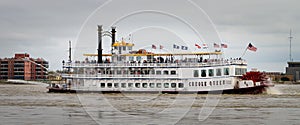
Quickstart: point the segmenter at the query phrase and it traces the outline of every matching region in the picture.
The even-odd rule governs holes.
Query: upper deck
[[[96,61],[95,60],[91,61],[81,61],[83,62],[77,61],[73,63],[66,63],[68,64],[64,67],[67,68],[102,68],[121,67],[140,67],[157,68],[161,67],[172,68],[176,68],[183,67],[187,68],[200,67],[212,67],[216,66],[235,65],[242,65],[246,66],[247,64],[247,62],[245,60],[241,59],[224,59],[226,60],[220,59],[206,59],[202,61],[188,60],[176,60],[178,61],[160,63],[154,62],[133,62],[113,63],[96,63]]]

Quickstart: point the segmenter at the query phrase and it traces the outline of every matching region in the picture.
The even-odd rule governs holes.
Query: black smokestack
[[[102,25],[98,25],[98,63],[103,63],[102,58]]]
[[[116,32],[116,27],[110,27],[112,28],[111,32],[112,36],[112,46],[115,42],[115,38]]]

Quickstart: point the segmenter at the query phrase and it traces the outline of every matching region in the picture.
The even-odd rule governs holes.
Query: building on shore
[[[42,58],[38,58],[34,59],[35,58],[30,58],[30,55],[26,53],[17,53],[19,54],[15,54],[15,56],[11,58],[0,58],[0,79],[13,79],[32,80],[42,80],[47,79],[48,75],[48,69],[49,65],[48,61],[47,61]]]
[[[300,62],[288,62],[288,67],[286,67],[286,74],[289,75],[293,75],[293,80],[291,81],[299,81],[300,79]]]
[[[282,82],[289,81],[293,80],[293,75],[283,74],[285,73],[279,72],[265,72],[265,73],[268,77],[269,78],[274,82]]]

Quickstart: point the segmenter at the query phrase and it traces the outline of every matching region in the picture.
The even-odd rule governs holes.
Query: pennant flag
[[[152,49],[156,49],[156,46],[152,44]]]
[[[221,48],[228,48],[227,44],[222,43],[221,46]]]
[[[201,46],[197,44],[194,45],[199,49],[201,48]]]
[[[207,49],[208,48],[207,44],[204,43],[203,45],[203,49]]]
[[[161,44],[160,47],[160,49],[163,49],[164,48]]]
[[[181,49],[184,50],[188,50],[188,47],[186,46],[181,46]]]
[[[214,48],[220,48],[220,46],[218,44],[214,43]]]
[[[255,48],[250,42],[247,48],[249,50],[256,52],[257,50],[256,46]]]
[[[177,45],[173,44],[173,47],[174,49],[178,49],[181,48]]]

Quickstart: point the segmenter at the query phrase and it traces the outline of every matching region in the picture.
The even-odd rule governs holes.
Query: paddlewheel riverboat
[[[66,80],[66,84],[61,87],[49,86],[49,92],[125,92],[140,92],[147,93],[151,92],[172,93],[212,93],[216,92],[229,93],[260,93],[264,91],[266,87],[272,86],[272,85],[264,74],[256,71],[247,72],[247,62],[243,59],[239,58],[233,59],[222,59],[222,51],[206,52],[194,52],[178,53],[174,52],[170,53],[157,53],[149,52],[144,49],[140,49],[136,51],[133,50],[134,44],[123,41],[115,41],[115,30],[114,26],[111,32],[112,40],[112,52],[109,54],[102,54],[102,27],[98,26],[99,43],[98,54],[84,54],[84,56],[94,56],[99,58],[96,60],[75,61],[66,63],[63,67],[69,71],[61,76]]]

